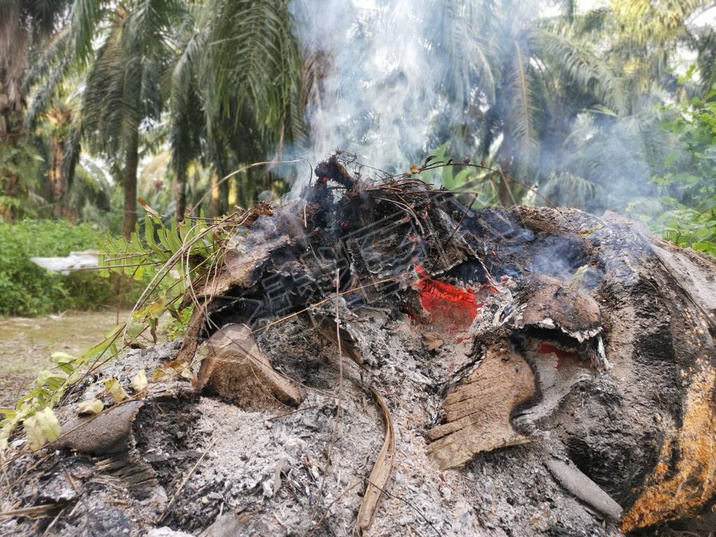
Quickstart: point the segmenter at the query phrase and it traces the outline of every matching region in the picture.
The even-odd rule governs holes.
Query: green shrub
[[[72,225],[64,221],[37,221],[28,220],[14,223],[0,223],[0,314],[32,316],[71,309],[98,309],[109,304],[117,304],[122,297],[127,305],[137,292],[129,279],[116,274],[109,278],[103,278],[95,271],[78,271],[65,276],[42,269],[30,261],[31,257],[39,256],[43,257],[66,256],[72,251],[91,249],[100,249],[106,240],[106,232],[90,224]]]
[[[704,98],[693,98],[690,102],[679,106],[674,105],[669,108],[674,114],[674,119],[663,126],[674,136],[675,146],[666,159],[666,169],[662,175],[652,178],[652,182],[659,186],[663,195],[660,200],[664,210],[651,225],[668,240],[716,256],[716,83],[712,91]]]

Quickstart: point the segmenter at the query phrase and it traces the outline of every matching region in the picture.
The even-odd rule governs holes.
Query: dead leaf
[[[119,403],[126,399],[128,396],[117,379],[108,379],[103,381],[105,390],[112,398],[115,403]]]
[[[415,164],[411,163],[411,165],[409,169],[406,173],[409,177],[411,175],[420,173],[422,171],[420,167]]]
[[[60,435],[60,425],[52,409],[48,406],[31,417],[24,420],[23,424],[29,443],[30,449],[37,450],[47,443],[55,441]]]
[[[93,399],[91,400],[86,400],[79,403],[78,408],[78,415],[96,415],[100,413],[104,408],[104,404],[101,400],[97,399]]]
[[[149,206],[145,200],[141,197],[140,196],[137,200],[138,203],[142,206],[149,216],[160,218],[161,216],[158,212]]]
[[[140,370],[133,378],[131,382],[132,387],[136,393],[140,393],[146,390],[147,386],[148,386],[148,382],[145,370]]]

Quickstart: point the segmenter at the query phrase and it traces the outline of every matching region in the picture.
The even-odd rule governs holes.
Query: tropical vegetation
[[[438,107],[426,111],[423,128],[430,129],[429,143],[404,158],[417,162],[433,151],[460,163],[465,156],[499,173],[456,166],[429,177],[453,189],[479,189],[479,204],[546,203],[575,206],[596,212],[611,208],[642,219],[670,240],[714,254],[714,111],[716,75],[716,26],[713,5],[701,0],[522,1],[516,0],[376,1],[372,7],[342,3],[342,10],[366,10],[345,27],[324,27],[337,2],[314,4],[306,0],[118,0],[0,0],[0,216],[9,227],[29,218],[84,222],[126,237],[146,220],[138,198],[160,213],[165,223],[201,213],[216,218],[236,206],[249,207],[264,190],[281,197],[302,169],[279,165],[248,166],[257,161],[283,161],[307,155],[324,129],[331,102],[355,89],[335,82],[339,74],[359,70],[369,78],[364,55],[376,52],[369,41],[377,35],[411,35],[402,31],[408,24],[421,29],[417,49],[425,52],[429,70],[416,76],[428,79]],[[382,120],[370,109],[363,116],[339,125],[344,138],[380,144],[380,139],[369,136],[366,124]],[[373,85],[388,97],[417,77],[389,57],[395,64],[389,76]],[[354,50],[352,65],[331,45],[330,33],[345,33]],[[3,312],[39,312],[38,306],[4,307]]]

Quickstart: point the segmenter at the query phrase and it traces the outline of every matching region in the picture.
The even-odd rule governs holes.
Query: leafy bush
[[[71,225],[64,221],[37,221],[27,220],[15,223],[0,223],[0,309],[0,314],[33,316],[70,309],[97,309],[111,303],[115,303],[124,295],[133,290],[128,279],[115,274],[110,278],[104,278],[94,271],[78,271],[65,276],[42,269],[30,261],[31,257],[38,256],[47,257],[68,255],[72,251],[100,248],[106,240],[106,233],[95,226],[88,224]],[[127,295],[125,303],[129,304],[132,297]]]
[[[664,174],[653,178],[652,182],[659,186],[663,194],[661,200],[664,211],[654,222],[654,227],[668,240],[716,256],[716,86],[704,99],[694,98],[688,104],[672,108],[676,118],[663,126],[675,137],[675,148],[667,158],[667,168]]]

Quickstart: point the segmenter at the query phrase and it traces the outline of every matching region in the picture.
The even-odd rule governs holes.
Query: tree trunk
[[[51,141],[52,157],[52,161],[49,173],[50,186],[54,208],[54,213],[57,218],[61,218],[64,214],[64,210],[63,203],[66,192],[66,183],[62,168],[62,164],[64,156],[64,143],[57,135],[53,135]]]
[[[27,66],[28,44],[27,29],[20,19],[20,14],[11,6],[0,19],[0,142],[6,141],[6,136],[11,136],[21,129],[25,102],[22,92],[22,86]]]
[[[174,183],[175,214],[176,220],[180,222],[184,220],[186,211],[186,183],[187,179],[186,172],[177,173],[176,181]]]
[[[220,214],[220,198],[219,179],[217,171],[213,170],[212,174],[211,183],[211,193],[210,216],[213,218],[217,218]]]
[[[5,139],[8,133],[9,117],[9,98],[3,87],[0,82],[0,143],[4,143],[7,141]]]
[[[139,134],[138,129],[131,133],[127,149],[123,180],[124,196],[123,227],[123,236],[128,239],[135,230],[137,219],[137,179],[138,159]]]
[[[512,185],[510,169],[511,170],[510,162],[511,144],[508,135],[506,134],[503,142],[504,146],[500,160],[498,195],[499,200],[501,205],[505,207],[513,205]]]

